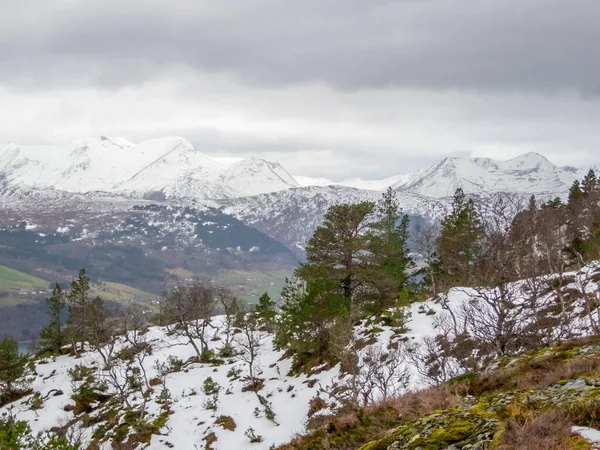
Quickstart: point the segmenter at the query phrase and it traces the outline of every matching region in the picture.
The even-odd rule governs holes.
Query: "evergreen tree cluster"
[[[298,267],[282,292],[283,302],[276,329],[275,343],[280,348],[286,348],[296,355],[298,364],[332,359],[331,342],[338,330],[362,315],[379,314],[388,309],[408,304],[418,291],[437,295],[457,286],[473,287],[496,317],[498,328],[488,344],[497,354],[504,354],[527,339],[539,340],[530,329],[526,337],[509,328],[517,326],[512,318],[516,306],[508,285],[512,282],[564,271],[600,258],[600,181],[591,169],[583,180],[573,183],[566,205],[558,198],[539,203],[533,195],[526,203],[520,196],[506,193],[495,194],[477,203],[460,189],[456,190],[450,211],[438,224],[417,232],[412,241],[418,244],[424,264],[416,271],[408,249],[409,225],[408,217],[401,212],[393,189],[388,189],[378,203],[343,204],[331,206],[306,247],[306,262]],[[491,289],[497,296],[486,299],[482,289]]]
[[[86,274],[85,269],[81,269],[76,279],[72,280],[70,292],[66,293],[57,282],[51,295],[46,301],[49,318],[49,323],[41,331],[40,335],[42,348],[59,355],[65,345],[71,345],[71,352],[83,351],[85,341],[100,344],[108,341],[111,337],[111,328],[107,326],[111,320],[111,315],[105,302],[98,296],[94,297],[90,296],[90,281]]]
[[[280,348],[288,347],[300,358],[309,359],[328,358],[330,341],[337,327],[361,313],[378,313],[397,304],[408,284],[408,276],[413,264],[408,248],[408,218],[399,208],[395,192],[390,187],[378,203],[368,202],[334,205],[326,213],[323,224],[315,231],[306,248],[306,261],[297,268],[292,279],[288,281],[282,293],[283,301],[275,341]]]

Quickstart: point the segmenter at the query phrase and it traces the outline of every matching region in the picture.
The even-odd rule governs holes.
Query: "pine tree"
[[[395,192],[392,188],[388,188],[377,205],[376,211],[378,220],[372,224],[370,236],[371,266],[373,283],[378,292],[378,297],[375,310],[380,310],[384,307],[392,305],[396,302],[407,280],[407,270],[413,267],[413,262],[409,255],[408,243],[409,233],[409,217],[401,212]]]
[[[282,292],[283,303],[281,309],[274,344],[277,349],[289,348],[294,354],[296,368],[310,361],[315,361],[327,354],[332,332],[338,322],[346,317],[350,309],[350,300],[344,297],[339,290],[339,282],[330,279],[326,276],[327,270],[323,266],[314,270],[321,273],[306,281],[295,278],[286,281],[286,285]]]
[[[569,206],[572,206],[581,199],[583,195],[583,191],[582,191],[580,182],[577,180],[575,180],[569,190],[569,194],[568,201]]]
[[[66,344],[66,333],[65,326],[62,319],[66,308],[66,304],[64,294],[59,284],[57,282],[51,295],[46,301],[50,320],[47,326],[42,329],[40,333],[43,348],[49,349],[59,355],[62,347]]]
[[[27,356],[19,353],[17,340],[5,335],[3,339],[0,343],[0,397],[9,397],[16,392],[16,388],[19,384],[25,372],[25,366],[27,362]]]
[[[307,281],[311,279],[325,275],[330,281],[334,281],[335,290],[339,290],[346,299],[351,300],[356,289],[364,284],[364,274],[367,261],[368,244],[369,240],[368,232],[372,223],[372,216],[375,206],[373,202],[364,202],[356,204],[344,204],[331,206],[325,215],[323,225],[319,226],[308,243],[306,250],[307,262],[299,267],[296,271],[296,277]]]
[[[593,169],[590,169],[584,178],[581,184],[581,188],[584,194],[589,194],[597,189],[599,184],[598,179]]]
[[[442,220],[440,234],[436,242],[440,273],[436,277],[446,284],[446,288],[460,284],[469,284],[473,281],[472,276],[476,253],[477,242],[482,233],[480,217],[472,199],[467,200],[462,188],[458,188],[455,193],[451,213]]]
[[[80,341],[80,350],[84,351],[84,344],[86,337],[87,314],[89,307],[90,301],[89,297],[90,285],[85,269],[81,269],[76,280],[71,281],[71,290],[67,296],[69,303],[69,323],[72,327],[74,342]]]
[[[357,303],[364,292],[372,291],[371,267],[372,259],[369,247],[375,204],[370,201],[356,204],[344,204],[331,206],[325,216],[323,224],[317,229],[307,245],[307,261],[296,269],[293,279],[288,281],[282,293],[283,303],[281,307],[275,339],[275,343],[278,348],[288,347],[296,356],[296,362],[301,365],[327,356],[331,334],[337,322],[347,316],[353,304]]]
[[[261,323],[266,327],[269,332],[273,330],[273,327],[275,323],[275,319],[277,315],[276,304],[270,297],[266,291],[259,299],[259,301],[255,308],[255,312],[260,323]]]

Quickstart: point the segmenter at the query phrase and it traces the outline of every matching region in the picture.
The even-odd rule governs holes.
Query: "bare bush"
[[[247,313],[242,316],[242,321],[241,325],[242,333],[236,335],[234,339],[239,353],[238,358],[247,364],[248,369],[250,386],[254,387],[257,386],[256,373],[256,368],[257,360],[262,350],[264,344],[265,336],[259,329],[259,323],[257,315],[253,313]]]
[[[233,330],[237,319],[241,311],[239,303],[234,294],[228,289],[221,289],[219,293],[219,298],[220,304],[225,316],[223,333],[224,339],[222,352],[231,353],[231,347],[233,336]]]
[[[212,316],[215,310],[217,293],[216,290],[210,283],[196,281],[188,286],[177,286],[170,291],[165,297],[163,302],[164,306],[164,312],[172,323],[169,327],[171,331],[178,335],[185,337],[196,352],[198,358],[201,359],[205,350],[208,348],[206,337],[207,328],[214,328],[212,321]],[[196,340],[200,340],[200,346],[197,345]]]
[[[331,396],[342,406],[348,405],[353,407],[364,406],[389,399],[398,395],[406,389],[410,380],[410,373],[406,366],[405,352],[401,342],[394,348],[388,350],[378,344],[372,345],[365,348],[362,342],[355,337],[354,330],[350,322],[338,324],[332,338],[331,348],[336,357],[340,361],[342,376],[339,382],[327,388],[325,393]]]
[[[571,424],[568,418],[562,412],[555,410],[551,410],[547,412],[533,417],[518,417],[507,422],[504,433],[502,435],[502,442],[499,448],[506,450],[510,449],[519,450],[566,450],[572,448],[568,440],[571,435]]]

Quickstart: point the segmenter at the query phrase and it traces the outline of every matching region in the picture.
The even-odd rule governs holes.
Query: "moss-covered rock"
[[[499,429],[499,420],[489,416],[481,415],[470,411],[461,410],[457,411],[449,411],[442,413],[432,414],[390,431],[382,440],[371,442],[362,447],[361,450],[396,450],[407,449],[436,450],[456,448],[456,449],[469,448],[485,449],[489,447]]]

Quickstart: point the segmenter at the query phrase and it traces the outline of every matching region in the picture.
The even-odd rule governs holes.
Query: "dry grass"
[[[315,415],[309,423],[309,428],[314,430],[306,435],[300,436],[288,444],[278,447],[278,450],[353,450],[360,447],[366,442],[380,438],[393,428],[409,422],[419,417],[440,409],[445,409],[462,402],[461,396],[457,396],[452,386],[443,385],[405,394],[401,397],[378,404],[359,409],[347,410],[335,416],[324,417]]]
[[[468,384],[467,391],[469,395],[480,396],[500,391],[517,390],[523,390],[546,387],[561,380],[594,373],[600,369],[600,356],[591,356],[563,361],[557,354],[551,356],[538,358],[518,364],[514,367],[478,376],[475,381]]]
[[[502,438],[502,442],[499,448],[503,450],[566,450],[572,449],[571,442],[571,422],[562,412],[555,410],[551,410],[540,415],[531,417],[517,417],[507,422]]]
[[[501,392],[545,388],[562,380],[576,378],[580,376],[600,376],[600,356],[580,356],[570,359],[569,351],[576,347],[599,342],[599,337],[565,342],[555,350],[553,355],[529,359],[510,367],[486,374],[463,377],[450,382],[423,390],[409,393],[387,402],[360,409],[342,411],[338,415],[326,417],[314,416],[309,423],[310,433],[298,437],[290,443],[279,447],[278,450],[348,450],[358,448],[367,442],[380,439],[391,429],[438,410],[444,410],[463,403],[464,396],[480,397]],[[574,439],[569,428],[570,423],[600,427],[600,402],[578,404],[562,413],[551,411],[540,415],[535,411],[526,408],[510,412],[517,417],[508,423],[503,449],[572,449]]]

